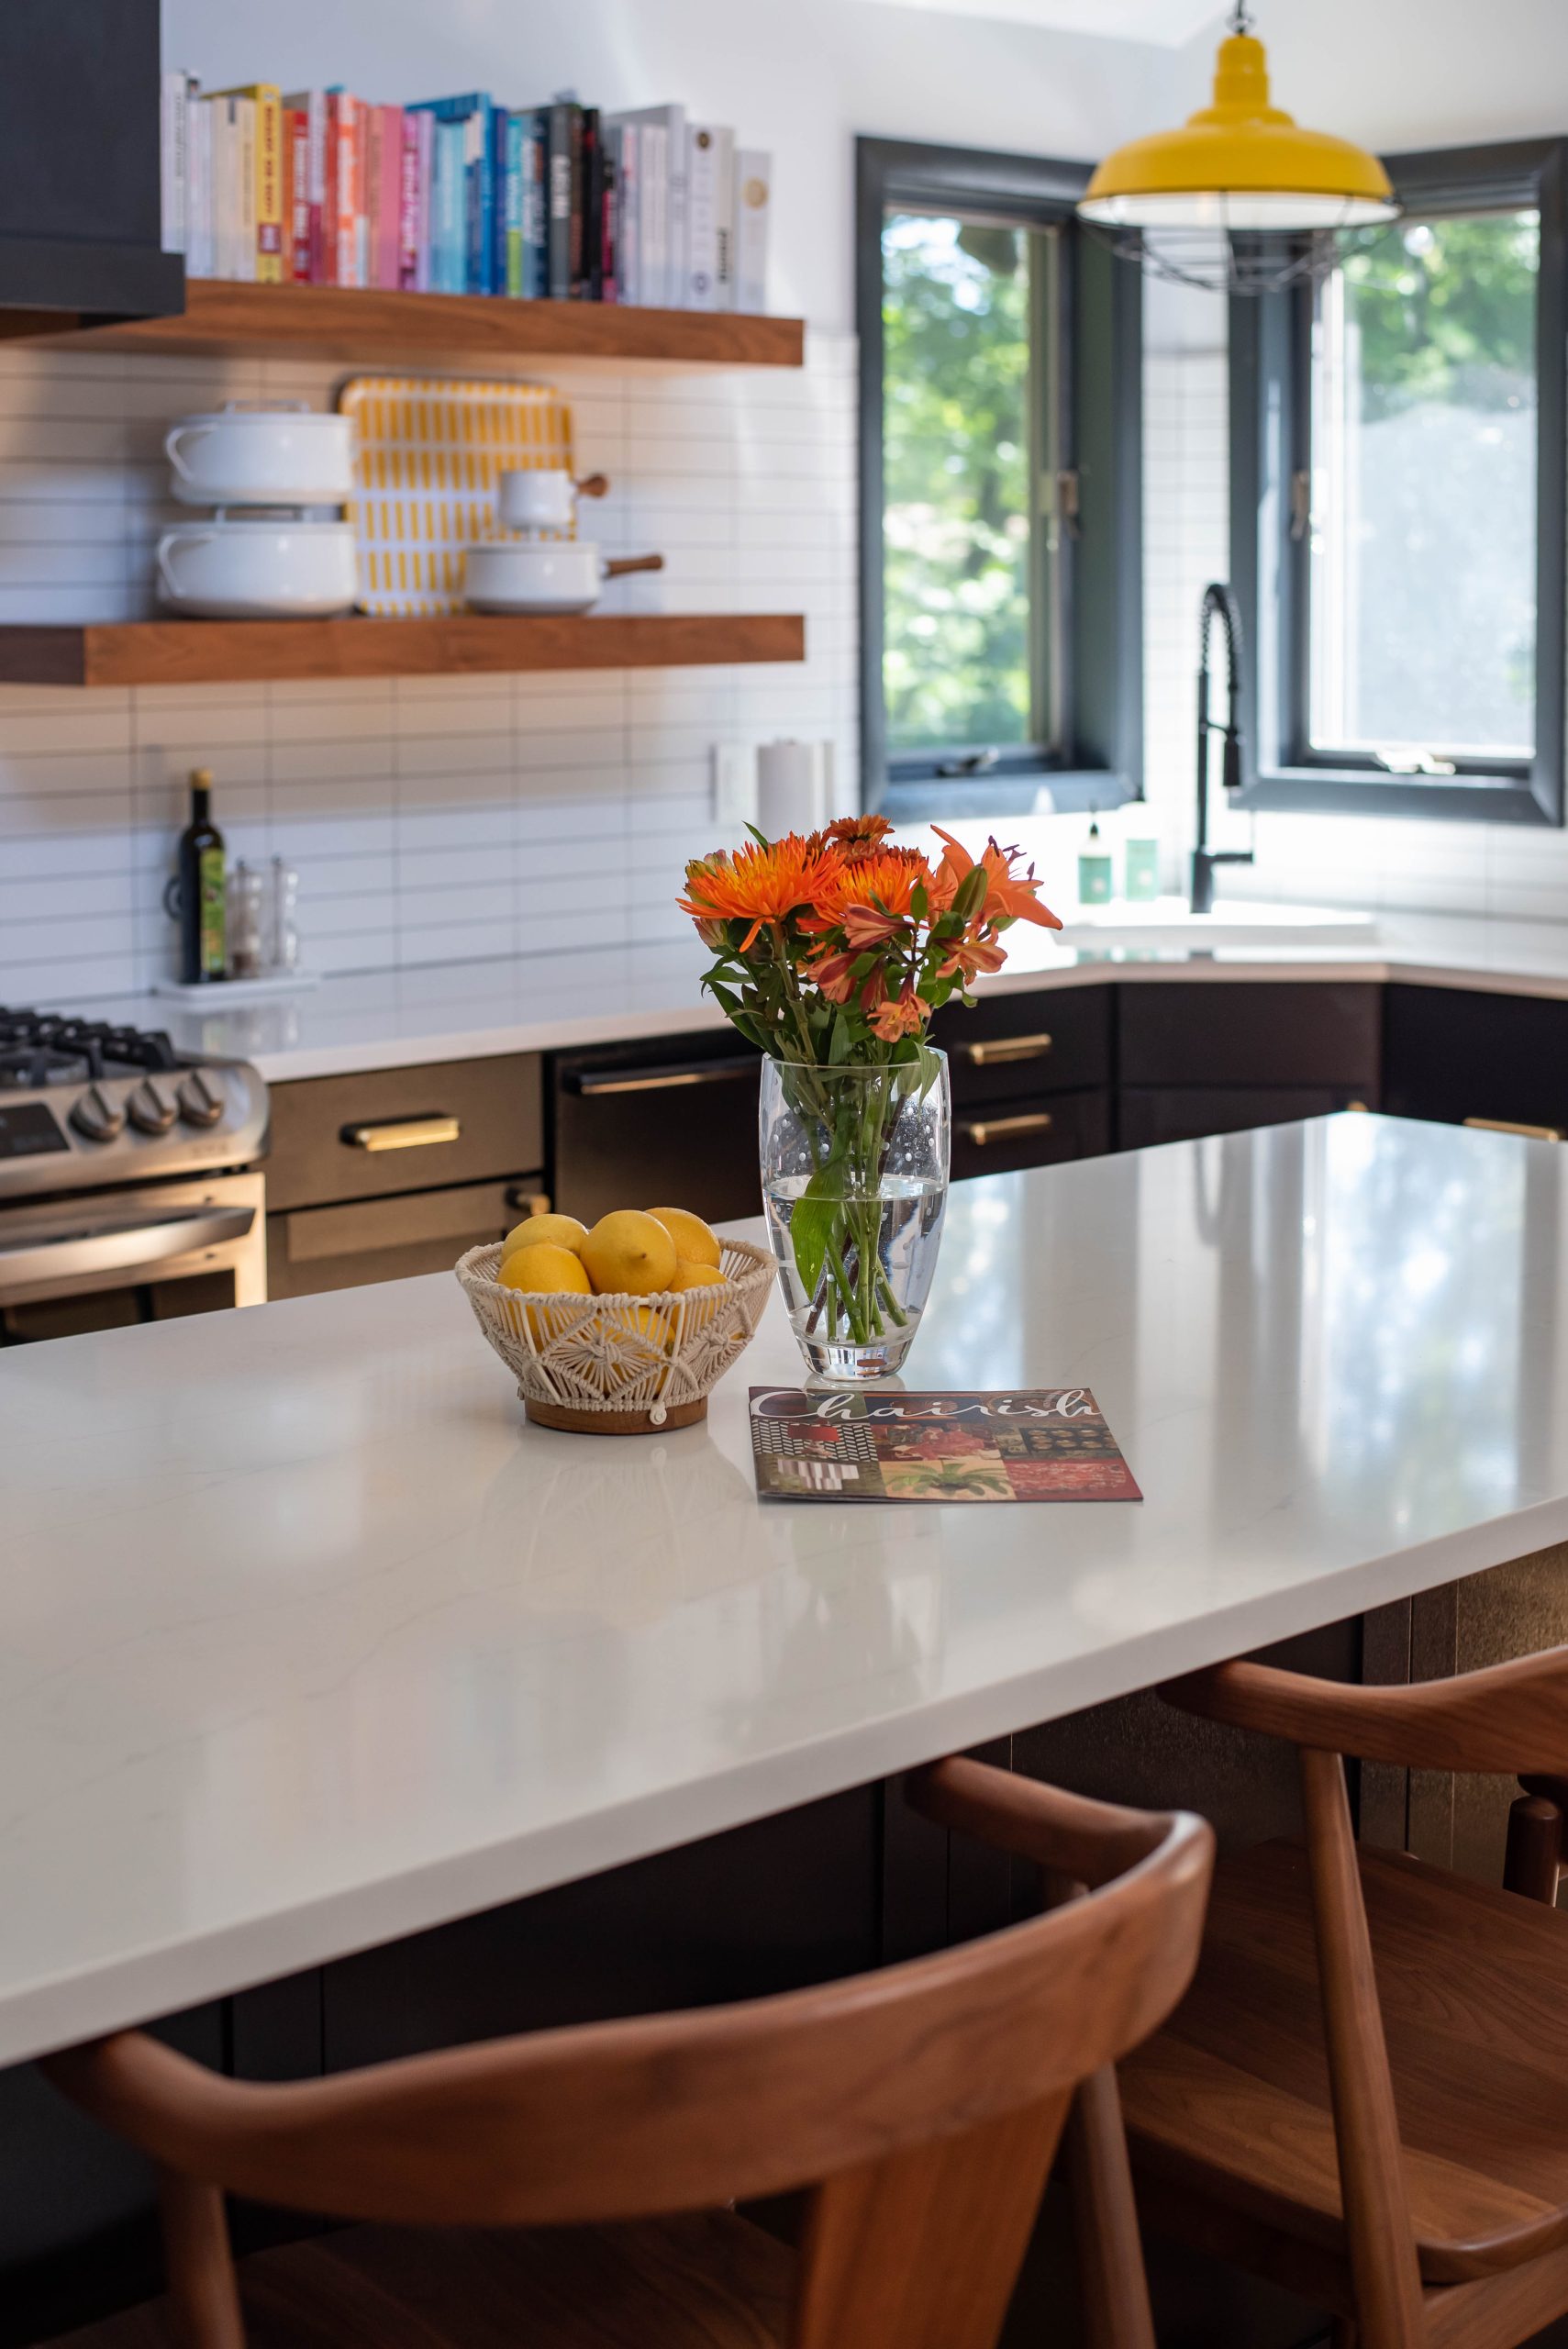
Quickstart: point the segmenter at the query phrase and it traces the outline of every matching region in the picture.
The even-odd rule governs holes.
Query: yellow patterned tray
[[[338,406],[354,420],[356,493],[349,507],[358,539],[361,610],[382,617],[443,616],[462,609],[464,551],[476,540],[495,534],[495,495],[497,477],[505,470],[573,467],[571,409],[551,386],[497,381],[361,376],[343,384]]]

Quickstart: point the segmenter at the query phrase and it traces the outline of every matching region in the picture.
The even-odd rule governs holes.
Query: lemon
[[[677,1266],[676,1244],[664,1226],[651,1216],[637,1210],[622,1210],[602,1217],[582,1244],[582,1260],[596,1293],[646,1295],[668,1289]]]
[[[707,1286],[727,1286],[723,1274],[709,1264],[683,1259],[678,1262],[675,1274],[668,1285],[671,1291],[679,1292]]]
[[[578,1219],[557,1213],[531,1216],[508,1230],[502,1242],[503,1261],[517,1250],[541,1245],[551,1245],[579,1254],[583,1241],[587,1237],[587,1229]]]
[[[721,1262],[720,1243],[711,1229],[697,1216],[682,1208],[662,1207],[647,1211],[668,1230],[674,1243],[678,1259],[688,1264],[710,1267],[717,1271]]]
[[[567,1248],[547,1242],[514,1250],[502,1263],[496,1276],[501,1285],[517,1291],[537,1294],[570,1293],[583,1295],[593,1293],[589,1276],[578,1256]]]
[[[639,1333],[651,1344],[667,1353],[671,1349],[673,1338],[673,1323],[670,1314],[651,1306],[640,1305],[631,1309]]]

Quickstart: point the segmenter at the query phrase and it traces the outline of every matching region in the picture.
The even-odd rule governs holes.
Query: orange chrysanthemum
[[[747,845],[734,852],[721,851],[689,863],[686,871],[686,894],[679,905],[699,926],[717,920],[746,920],[751,926],[738,951],[747,952],[764,925],[782,922],[798,909],[814,906],[837,874],[840,861],[838,850],[792,833],[773,843]]]
[[[925,857],[917,850],[878,847],[852,861],[840,862],[818,891],[812,910],[801,926],[817,936],[842,927],[854,943],[868,944],[891,933],[891,928],[910,916],[915,888],[924,885],[929,896],[936,880]],[[860,928],[875,934],[857,937]]]
[[[1002,921],[1021,918],[1044,927],[1062,929],[1062,920],[1039,902],[1037,893],[1041,885],[1035,877],[1032,863],[1022,875],[1014,872],[1022,850],[1002,850],[992,836],[978,861],[986,873],[986,896],[974,919],[985,929]],[[937,877],[939,893],[945,890],[948,903],[977,862],[960,842],[940,827],[932,827],[946,847]]]

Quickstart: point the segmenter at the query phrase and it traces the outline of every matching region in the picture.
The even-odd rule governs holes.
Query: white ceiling
[[[1225,10],[1219,0],[883,0],[885,5],[1010,21],[1037,27],[1177,48],[1221,17]]]

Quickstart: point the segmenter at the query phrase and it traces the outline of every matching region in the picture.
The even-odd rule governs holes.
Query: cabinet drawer
[[[1545,998],[1393,985],[1386,989],[1385,1107],[1393,1114],[1456,1123],[1475,1118],[1568,1131],[1568,1003]]]
[[[1260,1087],[1127,1087],[1118,1096],[1118,1146],[1127,1150],[1295,1121],[1367,1103],[1345,1086]]]
[[[952,1128],[951,1173],[954,1179],[1040,1165],[1102,1153],[1109,1150],[1109,1098],[1105,1091],[1055,1094],[1047,1100],[1016,1100],[978,1109],[955,1110]]]
[[[468,1248],[499,1239],[515,1224],[549,1205],[537,1178],[520,1177],[513,1181],[466,1186],[345,1204],[271,1213],[268,1218],[268,1294],[275,1299],[450,1269]]]
[[[1367,983],[1161,982],[1121,986],[1119,1012],[1119,1075],[1125,1085],[1351,1085],[1370,1098],[1376,1086],[1380,1063],[1380,989]]]
[[[280,1084],[272,1089],[272,1141],[265,1168],[269,1208],[284,1208],[381,1197],[507,1176],[542,1164],[543,1155],[540,1062],[537,1055],[512,1055]]]
[[[983,996],[972,1009],[960,1005],[944,1009],[933,1023],[932,1041],[948,1052],[955,1106],[999,1101],[1021,1095],[1102,1086],[1109,1082],[1110,988],[1097,985],[1084,988],[1030,990]]]

